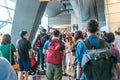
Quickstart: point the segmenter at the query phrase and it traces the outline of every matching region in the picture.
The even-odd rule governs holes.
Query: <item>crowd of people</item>
[[[119,80],[119,72],[120,52],[120,29],[116,30],[115,33],[110,32],[108,33],[104,31],[102,33],[98,33],[99,29],[98,23],[94,20],[90,20],[86,26],[84,31],[80,30],[79,30],[74,33],[67,32],[61,33],[57,30],[55,29],[51,32],[47,34],[47,30],[43,29],[37,37],[34,42],[33,45],[31,45],[27,31],[23,31],[19,34],[21,38],[16,42],[16,45],[12,44],[11,37],[9,34],[1,34],[0,37],[0,79],[2,80],[28,80],[28,76],[30,71],[31,65],[30,55],[34,55],[33,50],[37,56],[36,62],[37,62],[37,70],[40,66],[40,71],[44,74],[46,75],[47,80],[62,80],[62,76],[67,76],[68,80]],[[15,74],[14,68],[10,67],[15,64],[16,64],[17,61],[19,65],[19,72],[15,71],[17,72]],[[100,71],[97,72],[98,69],[102,71],[102,69],[103,66],[104,68],[102,74],[98,75],[96,74],[100,72]],[[95,57],[91,56],[93,52],[101,55],[97,56],[96,56],[97,54],[94,55]],[[109,77],[109,73],[113,73],[112,74]],[[106,75],[106,78],[104,77],[104,79],[102,77]],[[106,70],[106,68],[110,68],[109,71],[108,69]],[[25,75],[24,79],[23,79],[23,75]],[[85,55],[86,56],[88,57],[86,59]],[[100,56],[104,54],[102,57]],[[104,70],[107,74],[106,74],[104,72]],[[97,68],[94,67],[98,66],[97,67]],[[91,55],[88,54],[90,53]],[[114,61],[113,59],[114,56]],[[102,65],[101,67],[99,66]],[[105,65],[110,65],[108,66]],[[17,76],[18,73],[18,77]]]

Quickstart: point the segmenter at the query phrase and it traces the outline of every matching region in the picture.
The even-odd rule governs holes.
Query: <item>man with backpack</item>
[[[47,64],[46,73],[47,80],[62,80],[62,65],[63,55],[65,55],[65,44],[61,41],[60,40],[60,32],[58,30],[54,30],[52,34],[53,35],[52,39],[46,42],[43,49],[43,53],[46,54],[46,60]]]
[[[87,31],[88,37],[83,41],[79,42],[77,46],[76,57],[77,71],[77,75],[76,80],[111,80],[112,76],[112,69],[114,62],[115,64],[115,59],[107,48],[110,47],[105,43],[106,42],[102,40],[97,37],[96,34],[98,30],[99,29],[98,24],[95,20],[92,20],[88,22],[87,27]]]
[[[43,72],[44,72],[44,54],[42,53],[43,51],[43,47],[45,43],[49,38],[49,37],[46,33],[46,29],[43,29],[40,35],[39,34],[35,42],[36,46],[38,50],[38,62],[40,62],[40,65]]]

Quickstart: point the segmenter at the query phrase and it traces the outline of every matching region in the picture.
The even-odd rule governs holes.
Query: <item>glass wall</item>
[[[16,0],[0,0],[0,34],[3,33],[1,34],[7,33],[11,33],[12,24],[14,15],[15,7]]]

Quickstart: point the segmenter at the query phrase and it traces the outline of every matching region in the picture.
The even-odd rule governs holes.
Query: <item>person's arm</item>
[[[16,53],[13,54],[16,56],[18,56],[18,47],[19,45],[18,44],[19,40],[17,40],[16,45]]]
[[[80,76],[81,70],[80,66],[77,66],[77,75],[76,79],[79,80],[80,80]]]
[[[29,54],[32,55],[32,49],[33,48],[29,49]]]
[[[74,49],[72,45],[71,50],[71,55],[74,56],[75,56],[75,47]]]
[[[13,44],[11,44],[12,50],[12,55],[17,56],[18,56],[18,54],[17,50]]]
[[[84,53],[82,52],[85,52],[81,50],[84,50],[81,48],[85,46],[81,46],[84,44],[80,43],[77,45],[76,54],[76,61],[77,69],[77,73],[76,80],[80,80],[81,68],[80,68],[82,56]]]
[[[32,49],[30,41],[28,41],[28,43],[29,55],[32,55]]]
[[[49,43],[49,41],[46,41],[43,47],[43,54],[46,54],[47,52],[48,47]]]
[[[66,52],[67,51],[63,50],[63,54],[65,57],[66,53]]]
[[[46,50],[44,48],[43,50],[43,54],[46,54]]]
[[[61,42],[63,53],[64,57],[66,54],[66,47],[64,42]]]
[[[17,48],[15,53],[14,51],[14,56],[18,56],[18,52]]]
[[[77,45],[74,44],[76,43],[72,44],[72,45],[70,49],[71,51],[71,55],[74,56],[75,56],[76,52]]]

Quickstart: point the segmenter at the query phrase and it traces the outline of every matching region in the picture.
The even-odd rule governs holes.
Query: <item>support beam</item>
[[[34,24],[31,31],[30,36],[30,41],[32,42],[34,38],[36,33],[34,33],[38,30],[39,24],[41,21],[42,17],[44,13],[48,2],[41,2],[37,13],[36,18],[34,22]]]
[[[95,6],[95,1],[93,0],[70,0],[70,2],[76,15],[80,20],[84,22],[89,20],[92,19],[96,19],[95,14],[95,8],[94,10]]]
[[[95,0],[96,6],[96,13],[98,14],[96,14],[98,22],[99,22],[99,26],[102,27],[106,25],[105,15],[105,11],[104,0]]]
[[[39,2],[39,0],[17,0],[16,5],[14,17],[12,28],[11,34],[12,38],[13,45],[14,44],[16,44],[16,42],[20,37],[19,35],[20,31],[26,30],[26,32],[27,30],[30,36],[30,39],[31,43],[34,37],[40,21],[42,17],[47,4],[47,2],[45,3]],[[40,9],[41,8],[43,9]]]

